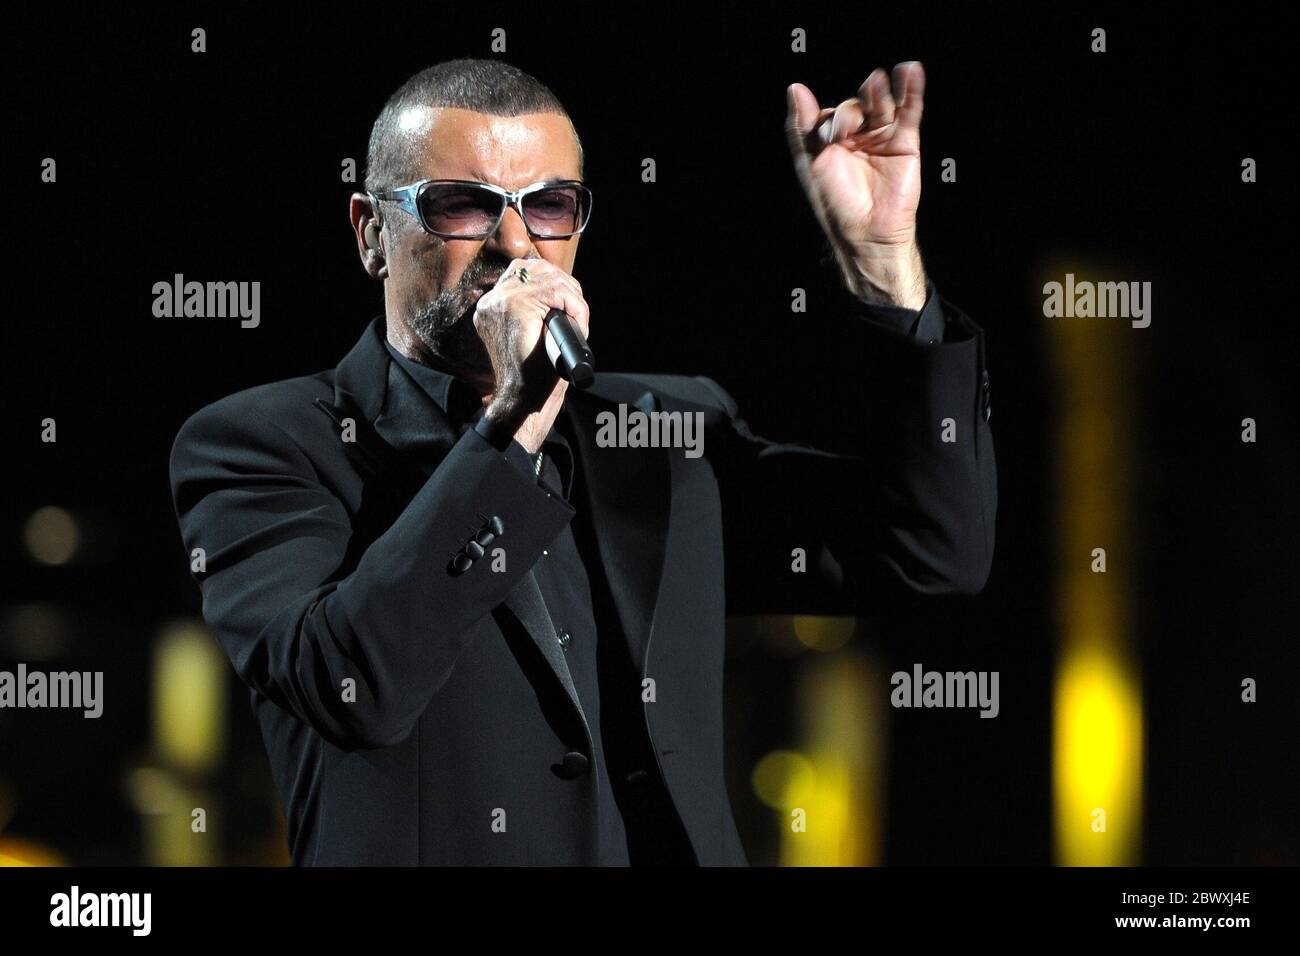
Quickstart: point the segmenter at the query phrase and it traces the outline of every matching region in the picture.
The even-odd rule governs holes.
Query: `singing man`
[[[840,408],[856,448],[834,452],[758,438],[713,377],[597,372],[588,388],[573,386],[553,364],[546,322],[558,309],[584,339],[600,327],[574,274],[579,244],[593,208],[579,138],[561,101],[535,78],[499,60],[457,59],[422,70],[391,95],[371,131],[363,191],[350,197],[350,220],[361,266],[383,289],[383,307],[335,369],[243,390],[196,412],[180,430],[171,457],[171,486],[186,551],[203,550],[202,613],[248,690],[265,739],[296,865],[382,864],[743,865],[747,862],[724,788],[723,625],[727,612],[860,613],[891,593],[978,594],[993,557],[996,482],[982,330],[936,291],[923,266],[916,239],[924,69],[915,61],[873,71],[853,96],[824,109],[805,85],[789,87],[786,126],[795,173],[833,252],[834,305],[868,342],[860,368],[875,397],[868,406]],[[694,449],[641,441],[596,441],[601,423],[635,414],[687,416],[703,430]],[[825,401],[791,379],[771,385],[822,415]],[[658,263],[626,263],[631,277],[656,274]]]

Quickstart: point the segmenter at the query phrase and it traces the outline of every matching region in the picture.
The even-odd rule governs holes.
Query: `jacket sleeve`
[[[796,443],[776,443],[754,434],[739,413],[735,400],[711,379],[703,379],[730,417],[721,472],[730,613],[864,613],[890,589],[925,595],[980,593],[987,579],[992,561],[997,495],[996,466],[988,421],[987,376],[983,356],[983,330],[934,290],[924,310],[939,321],[944,339],[932,342],[871,322],[869,308],[845,295],[841,304],[859,319],[860,352],[852,361],[858,379],[845,395],[830,397],[830,391],[803,398],[823,401],[822,413],[836,417],[845,448],[835,453]]]
[[[349,550],[355,529],[343,501],[323,485],[310,459],[284,430],[255,412],[230,410],[218,403],[194,415],[181,429],[171,455],[171,488],[184,544],[190,555],[203,548],[206,569],[198,573],[204,617],[244,681],[343,749],[383,747],[404,739],[448,675],[479,620],[501,602],[570,519],[574,510],[516,468],[472,429],[466,431],[388,529],[357,556]],[[459,574],[450,561],[493,516],[499,520],[503,533],[486,547],[486,555]],[[505,570],[493,571],[492,550],[506,550]]]

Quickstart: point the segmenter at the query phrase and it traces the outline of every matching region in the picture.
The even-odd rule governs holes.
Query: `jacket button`
[[[645,809],[648,805],[651,794],[648,786],[650,778],[646,770],[638,769],[626,775],[624,779],[628,787],[628,797],[638,808]]]
[[[565,629],[560,629],[557,633],[557,639],[561,647],[566,649],[570,645],[572,640],[570,634]]]
[[[472,559],[476,560],[484,555],[484,550],[479,544],[474,541],[468,541],[464,548],[464,552]]]
[[[582,776],[587,772],[589,764],[588,758],[580,752],[570,752],[563,755],[560,765],[555,768],[558,775],[566,779],[575,779]]]
[[[458,553],[453,560],[452,565],[454,573],[461,574],[469,570],[473,562],[469,556],[464,553]]]
[[[491,543],[495,538],[495,534],[488,530],[484,529],[477,532],[474,538],[475,543],[481,546],[485,546]]]
[[[496,515],[490,517],[486,524],[485,528],[497,536],[503,535],[504,531],[504,526],[502,520]]]

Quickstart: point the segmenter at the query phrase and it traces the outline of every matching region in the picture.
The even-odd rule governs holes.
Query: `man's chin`
[[[471,325],[467,337],[454,332],[438,341],[429,341],[422,336],[425,346],[443,368],[456,377],[476,383],[492,380],[493,370],[485,348]]]

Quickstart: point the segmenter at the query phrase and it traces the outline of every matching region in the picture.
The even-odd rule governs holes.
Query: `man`
[[[363,268],[384,286],[384,310],[335,370],[242,391],[201,410],[183,426],[172,453],[172,489],[186,549],[203,549],[203,614],[250,690],[286,816],[295,864],[745,864],[723,781],[722,681],[726,610],[865,610],[889,586],[926,594],[979,592],[990,565],[996,493],[981,332],[926,280],[915,239],[923,74],[918,62],[873,72],[855,97],[822,110],[806,86],[791,87],[788,133],[798,176],[836,255],[848,321],[870,323],[871,353],[862,371],[880,386],[855,456],[769,443],[750,434],[729,395],[711,378],[603,373],[582,392],[559,378],[545,355],[543,317],[558,306],[588,335],[592,319],[572,267],[590,206],[577,136],[559,100],[532,77],[496,60],[455,60],[415,75],[385,105],[371,135],[365,191],[351,197],[351,219]],[[601,424],[632,413],[701,423],[699,450],[601,438]]]

